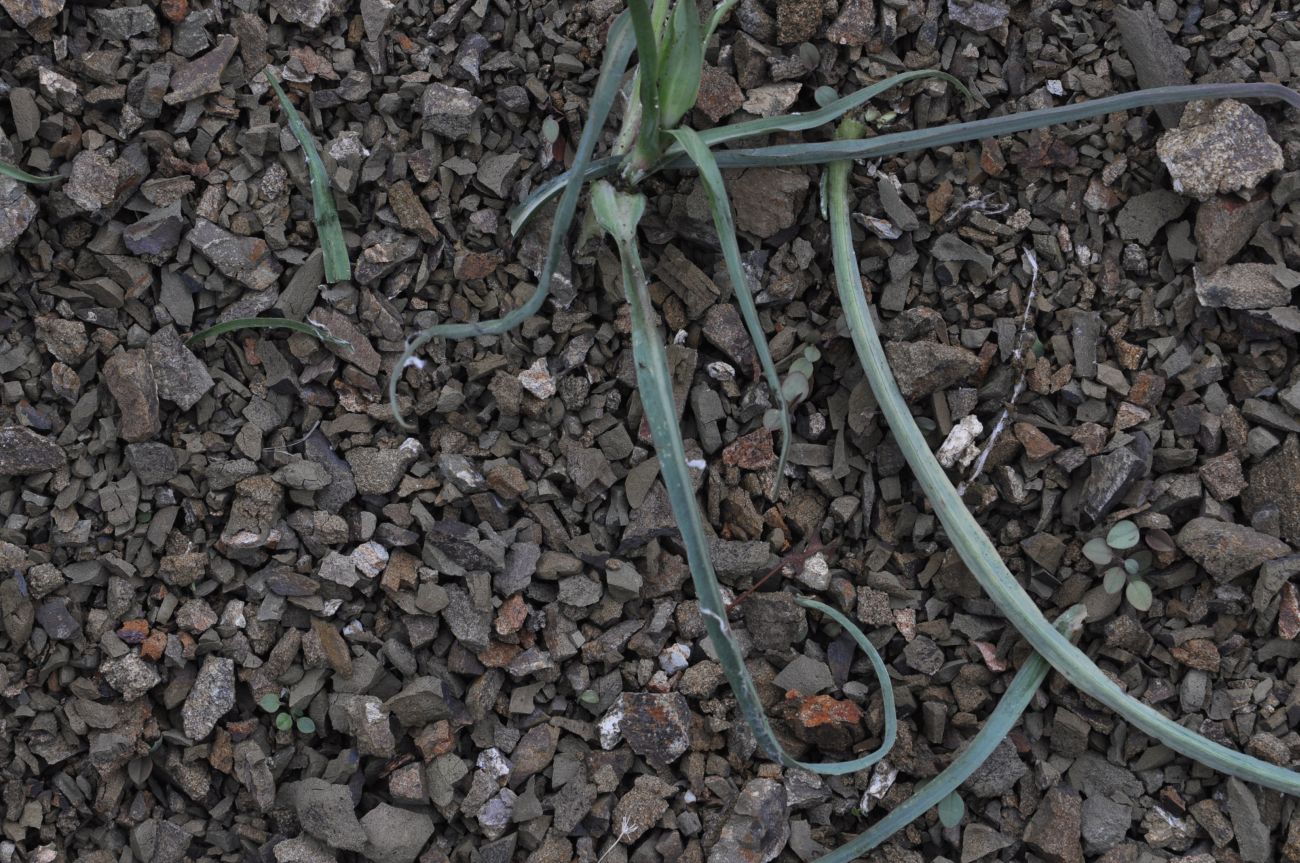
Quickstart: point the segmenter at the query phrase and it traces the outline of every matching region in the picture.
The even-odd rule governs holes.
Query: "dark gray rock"
[[[264,291],[276,283],[283,268],[265,241],[259,238],[238,236],[205,219],[198,219],[195,226],[186,236],[187,240],[224,275],[236,279],[249,288],[256,291]]]
[[[1028,767],[1019,756],[1013,744],[1009,741],[1004,740],[994,750],[986,761],[963,783],[962,788],[978,798],[991,798],[998,797],[1014,788],[1016,782],[1028,772]]]
[[[1081,829],[1085,852],[1089,855],[1102,853],[1123,841],[1126,836],[1132,821],[1132,807],[1126,804],[1114,802],[1104,795],[1092,795],[1082,802]]]
[[[1130,198],[1125,204],[1116,218],[1116,226],[1125,240],[1134,240],[1144,245],[1151,244],[1160,229],[1180,216],[1189,204],[1188,199],[1174,192],[1158,189]]]
[[[804,608],[796,604],[791,594],[782,592],[756,593],[749,596],[744,605],[745,622],[754,646],[759,650],[784,652],[797,643],[801,644],[808,636],[807,614]]]
[[[790,830],[786,790],[782,783],[769,779],[752,779],[745,784],[737,798],[732,812],[722,829],[718,840],[710,852],[707,863],[768,863],[780,854],[790,837]]]
[[[178,200],[165,207],[160,208],[124,228],[122,234],[123,241],[128,250],[137,255],[148,256],[159,262],[165,261],[178,246],[185,223],[181,210],[181,202]]]
[[[434,832],[434,822],[428,814],[400,808],[381,803],[360,819],[366,838],[366,858],[377,863],[413,863]]]
[[[1227,780],[1227,809],[1241,858],[1246,863],[1265,863],[1274,859],[1270,831],[1261,814],[1259,804],[1252,790],[1239,779],[1230,776]]]
[[[28,428],[19,426],[7,426],[0,429],[0,476],[23,476],[56,470],[66,464],[67,458],[62,448],[53,441],[40,435]]]
[[[1026,828],[1024,838],[1026,845],[1049,863],[1084,863],[1081,843],[1081,826],[1082,802],[1077,792],[1067,786],[1057,786],[1047,791]]]
[[[185,701],[182,710],[183,728],[186,736],[195,743],[205,740],[216,726],[217,721],[235,706],[235,680],[233,660],[215,656],[207,656]]]
[[[146,350],[151,371],[156,385],[158,396],[173,402],[182,410],[188,410],[195,405],[204,394],[214,386],[214,381],[205,364],[194,355],[182,342],[174,326],[168,325],[150,336]]]
[[[1288,436],[1280,448],[1250,469],[1249,482],[1242,494],[1242,500],[1246,513],[1253,518],[1268,508],[1276,508],[1279,518],[1281,538],[1300,547],[1300,438],[1293,434]]]
[[[35,610],[35,619],[52,640],[65,641],[74,639],[81,631],[80,625],[70,612],[67,606],[67,598],[55,598],[44,603]]]
[[[910,401],[950,387],[963,381],[979,369],[979,361],[974,353],[962,347],[931,342],[889,342],[884,346],[889,363],[904,397]]]
[[[467,90],[435,82],[428,85],[423,95],[421,103],[426,128],[451,140],[463,140],[469,138],[479,127],[483,102]]]
[[[1213,274],[1197,277],[1196,282],[1196,293],[1201,304],[1209,308],[1225,308],[1241,310],[1254,309],[1266,309],[1289,304],[1293,286],[1300,283],[1300,274],[1272,264],[1246,263],[1221,266]]]
[[[623,738],[636,753],[658,768],[663,768],[675,761],[690,747],[690,712],[685,697],[679,693],[647,693],[622,693],[619,701],[610,711],[619,715],[618,728]]]
[[[119,435],[128,442],[141,442],[156,436],[161,430],[157,387],[145,351],[136,349],[113,354],[104,364],[102,370],[103,378],[120,409],[118,428]]]
[[[1119,5],[1114,10],[1115,20],[1119,30],[1125,55],[1133,63],[1139,86],[1143,88],[1188,84],[1190,79],[1185,66],[1182,51],[1175,47],[1162,22],[1152,8],[1149,2],[1138,11]],[[1176,128],[1184,109],[1184,105],[1164,105],[1155,109],[1165,129]]]
[[[367,833],[357,819],[351,794],[347,786],[334,784],[318,778],[309,778],[300,781],[293,786],[292,797],[299,821],[305,831],[333,848],[359,852],[366,851]]]
[[[1111,452],[1090,458],[1091,471],[1083,487],[1081,505],[1084,513],[1095,522],[1101,521],[1147,471],[1146,462],[1128,447],[1121,447]]]

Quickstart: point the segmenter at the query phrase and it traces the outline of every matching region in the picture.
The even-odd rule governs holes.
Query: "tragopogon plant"
[[[1157,88],[1060,106],[863,139],[864,125],[846,121],[834,141],[720,150],[717,145],[774,132],[808,130],[835,121],[891,88],[929,77],[966,91],[959,81],[941,72],[920,70],[894,76],[805,113],[761,119],[698,132],[682,125],[695,100],[706,41],[731,3],[723,3],[707,27],[701,29],[695,0],[629,0],[629,10],[612,23],[602,67],[571,169],[540,187],[510,215],[516,232],[553,196],[560,193],[539,282],[528,301],[496,320],[434,325],[411,340],[390,377],[390,403],[397,422],[403,423],[400,386],[410,360],[434,337],[458,338],[505,333],[542,309],[585,183],[593,181],[591,209],[617,246],[632,323],[632,347],[640,398],[650,429],[710,640],[746,719],[766,754],[785,765],[799,764],[779,747],[735,643],[712,564],[676,414],[663,341],[658,332],[639,253],[636,228],[646,207],[644,179],[669,169],[696,169],[708,196],[726,271],[768,387],[782,439],[778,483],[790,437],[789,412],[743,269],[722,168],[829,164],[826,190],[837,284],[853,341],[883,413],[952,542],[985,591],[1046,662],[1079,688],[1155,739],[1217,770],[1300,796],[1300,774],[1226,749],[1128,696],[1045,617],[1009,571],[944,474],[902,398],[885,359],[863,290],[853,249],[848,202],[848,176],[851,159],[877,157],[998,136],[1138,108],[1212,98],[1278,99],[1300,108],[1300,94],[1276,84],[1224,84]],[[887,721],[881,750],[847,763],[803,766],[825,774],[857,771],[882,757],[894,736],[892,694],[882,662],[860,631],[838,611],[802,596],[801,605],[820,611],[845,628],[870,657],[881,685]],[[625,94],[628,104],[611,154],[594,160],[595,144],[609,114],[634,46],[639,61]],[[1046,671],[1041,662],[1017,677],[1016,698],[1006,697],[987,722],[990,729],[1009,729]],[[936,784],[895,811],[913,818],[946,797],[953,787]],[[830,859],[845,860],[889,835],[872,828],[870,843],[833,852]],[[986,755],[993,737],[981,737],[961,766]],[[906,824],[901,817],[885,819],[890,833]],[[960,816],[954,804],[944,817]]]

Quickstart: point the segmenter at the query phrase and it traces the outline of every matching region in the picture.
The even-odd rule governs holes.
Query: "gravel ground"
[[[811,346],[820,351],[781,493],[773,500],[774,440],[761,421],[771,403],[726,278],[703,191],[688,174],[657,177],[642,237],[720,578],[735,596],[775,569],[732,619],[779,734],[800,758],[832,761],[879,745],[881,698],[850,638],[791,601],[795,591],[834,603],[860,621],[889,664],[901,719],[897,748],[873,770],[834,779],[777,767],[760,756],[708,646],[641,409],[612,248],[578,232],[545,312],[506,336],[430,345],[399,387],[412,432],[395,424],[384,393],[405,338],[431,323],[493,318],[525,299],[541,267],[548,217],[512,237],[505,211],[571,160],[616,0],[573,3],[490,0],[158,0],[0,0],[0,160],[65,178],[53,187],[0,183],[0,861],[327,861],[811,861],[898,804],[975,733],[1027,652],[950,548],[881,419],[841,322],[814,169],[753,169],[728,178],[764,324],[782,370]],[[1082,647],[1129,692],[1210,738],[1288,767],[1300,757],[1300,372],[1297,368],[1300,166],[1294,117],[1274,106],[1225,102],[1149,110],[856,166],[852,182],[857,247],[900,384],[980,521],[1048,617],[1080,601],[1090,609]],[[809,108],[820,85],[844,92],[905,69],[944,68],[988,104],[973,108],[938,82],[912,84],[878,103],[877,131],[900,130],[1177,82],[1297,81],[1300,15],[1272,0],[1136,3],[973,0],[743,0],[711,44],[695,128]],[[944,829],[932,811],[871,854],[879,861],[1300,861],[1300,816],[1293,801],[1196,767],[1051,676],[1017,728],[963,788],[964,822]],[[322,145],[354,266],[353,281],[325,286],[303,157],[260,73],[271,64]],[[1130,519],[1151,559],[1149,611],[1107,591],[1081,546]],[[314,321],[347,345],[277,330],[246,330],[187,345],[208,324],[261,315]]]

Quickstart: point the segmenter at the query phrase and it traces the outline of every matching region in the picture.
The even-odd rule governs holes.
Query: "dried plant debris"
[[[1288,796],[1202,768],[1076,687],[1030,651],[957,553],[859,365],[835,281],[820,169],[798,164],[851,95],[871,155],[843,169],[851,252],[910,416],[1013,579],[1049,620],[1073,609],[1078,646],[1112,684],[1190,732],[1286,772],[1295,770],[1300,613],[1300,165],[1294,111],[1250,96],[1111,113],[898,154],[898,132],[1091,102],[1147,86],[1300,82],[1300,21],[1286,3],[1051,4],[765,0],[661,6],[667,31],[697,37],[703,65],[693,108],[686,46],[660,64],[661,128],[694,130],[718,163],[724,199],[668,135],[636,237],[668,379],[657,393],[641,387],[617,250],[601,239],[581,186],[597,173],[627,191],[610,158],[640,55],[611,25],[628,4],[284,0],[230,4],[0,0],[0,661],[3,860],[513,861],[803,860],[1300,861],[1300,815]],[[671,415],[681,429],[680,465],[656,445],[655,427]],[[683,534],[671,507],[690,495],[703,528]],[[716,598],[689,583],[701,559],[718,573]],[[877,758],[835,777],[796,767]],[[838,613],[876,649],[883,684]],[[407,341],[435,324],[465,340]],[[591,162],[565,204],[565,169]],[[738,698],[733,665],[753,682]]]

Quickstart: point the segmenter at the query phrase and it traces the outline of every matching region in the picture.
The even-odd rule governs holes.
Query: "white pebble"
[[[546,359],[540,358],[531,367],[519,374],[519,379],[523,387],[533,396],[540,399],[546,399],[556,395],[556,386],[547,366]]]

